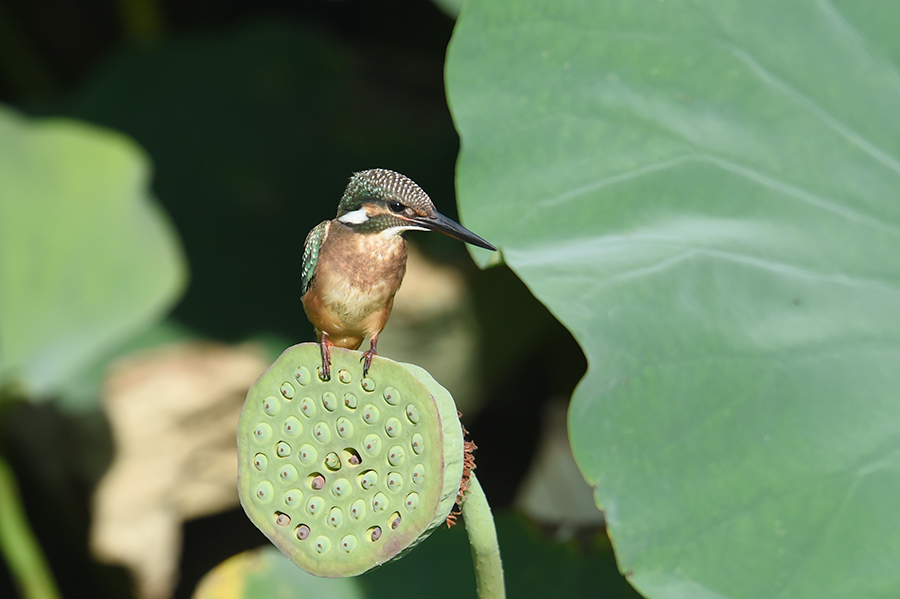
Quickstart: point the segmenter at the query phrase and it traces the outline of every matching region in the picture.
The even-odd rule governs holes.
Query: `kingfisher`
[[[451,219],[437,212],[431,199],[418,185],[406,176],[387,169],[372,169],[353,174],[339,203],[336,218],[322,222],[311,230],[305,240],[301,268],[302,283],[301,299],[308,318],[315,329],[322,356],[321,379],[330,380],[330,347],[335,346],[356,350],[368,336],[371,347],[363,353],[363,377],[367,374],[377,350],[377,340],[391,313],[394,297],[400,286],[406,270],[407,243],[403,234],[410,230],[437,231],[473,245],[493,251],[497,248]]]

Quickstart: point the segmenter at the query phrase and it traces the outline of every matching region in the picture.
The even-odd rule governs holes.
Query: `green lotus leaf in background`
[[[179,295],[187,276],[176,234],[149,192],[149,160],[135,144],[120,134],[82,123],[61,119],[29,119],[0,107],[0,387],[8,386],[27,396],[36,397],[53,393],[101,354],[162,315]]]
[[[606,514],[620,569],[643,594],[652,598],[895,597],[900,584],[900,379],[900,41],[900,4],[833,1],[668,0],[661,2],[574,0],[469,0],[460,16],[447,59],[448,95],[462,142],[457,181],[463,223],[502,247],[506,262],[577,338],[590,363],[569,407],[570,436],[576,459]]]

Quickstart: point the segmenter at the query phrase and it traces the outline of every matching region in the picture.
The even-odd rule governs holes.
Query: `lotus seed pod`
[[[324,382],[316,375],[322,357],[318,345],[309,343],[289,347],[249,390],[238,424],[239,496],[248,517],[292,562],[313,575],[329,577],[355,576],[403,554],[445,521],[456,499],[463,470],[463,436],[453,398],[423,369],[376,356],[366,378],[362,378],[361,353],[332,347],[332,379]]]

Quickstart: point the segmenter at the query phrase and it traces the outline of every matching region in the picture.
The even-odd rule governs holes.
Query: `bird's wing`
[[[309,232],[305,241],[302,259],[301,272],[301,298],[308,291],[314,276],[316,265],[318,261],[319,253],[328,231],[329,221],[323,221]]]

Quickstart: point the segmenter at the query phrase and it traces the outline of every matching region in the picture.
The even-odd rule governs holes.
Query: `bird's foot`
[[[321,336],[320,345],[322,360],[322,365],[319,371],[319,376],[321,380],[326,381],[330,380],[331,376],[330,368],[331,362],[330,349],[333,344],[328,338],[327,334],[323,332]]]
[[[377,345],[377,335],[371,338],[370,348],[363,353],[363,357],[360,360],[364,362],[363,369],[363,377],[366,377],[371,365],[372,359],[377,353],[376,349]]]

